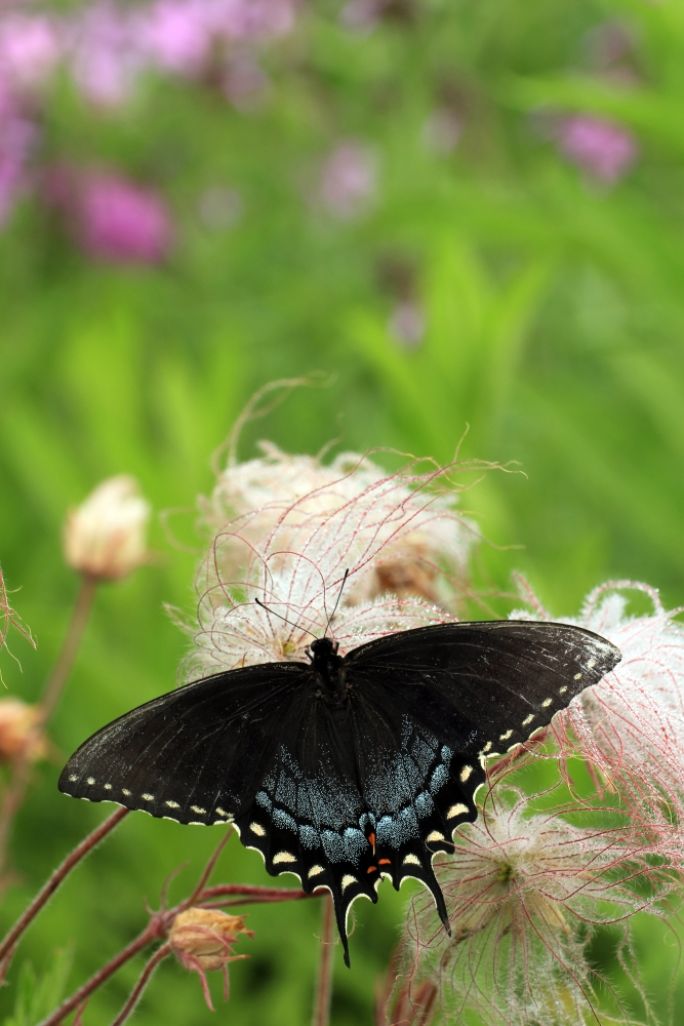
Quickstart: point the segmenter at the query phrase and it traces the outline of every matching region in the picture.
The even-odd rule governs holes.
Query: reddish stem
[[[21,916],[0,943],[0,981],[6,974],[15,948],[23,933],[74,867],[88,855],[118,824],[128,813],[128,809],[120,808],[110,816],[75,847],[51,875]]]
[[[311,898],[320,898],[322,894],[310,894],[302,890],[269,888],[260,886],[234,885],[219,885],[205,889],[202,893],[200,903],[204,905],[213,898],[227,896],[238,896],[244,900],[235,901],[230,904],[240,904],[255,901],[271,902],[306,899]]]
[[[231,830],[226,832],[207,862],[190,897],[187,900],[187,906],[192,905],[197,898],[203,891],[212,873],[224,848],[230,839],[233,831]]]
[[[322,932],[320,940],[320,958],[315,1000],[312,1022],[312,1026],[329,1026],[332,989],[332,955],[334,948],[333,925],[334,927],[333,906],[330,894],[324,894],[323,901]]]
[[[153,917],[147,927],[131,942],[97,972],[46,1019],[41,1022],[38,1026],[59,1026],[67,1016],[81,1007],[91,994],[110,978],[121,966],[149,944],[163,936],[176,915],[193,903],[204,905],[205,897],[220,894],[240,895],[242,903],[255,900],[268,900],[273,901],[298,899],[311,896],[302,891],[281,891],[271,888],[236,885],[224,885],[208,889],[185,900],[173,908]],[[148,964],[149,974],[143,973],[138,982],[141,994],[157,964],[153,955]],[[158,950],[168,955],[164,945]],[[133,1010],[134,1002],[127,1013]],[[129,810],[119,810],[124,814]],[[120,1014],[124,1012],[126,1005]]]
[[[133,957],[150,943],[164,934],[167,920],[167,915],[152,918],[147,926],[140,934],[99,970],[84,984],[68,998],[47,1018],[42,1021],[38,1026],[58,1026],[70,1014],[80,1008],[93,992],[115,973],[119,968]]]
[[[51,674],[47,681],[39,706],[41,713],[41,726],[45,726],[52,715],[59,701],[69,675],[89,617],[98,583],[98,578],[83,576],[63,645]]]
[[[52,671],[46,683],[38,707],[39,716],[34,728],[36,735],[46,726],[59,701],[70,672],[90,614],[97,585],[96,578],[83,577],[62,647]],[[27,743],[24,756],[17,759],[12,766],[12,775],[4,796],[0,816],[0,873],[5,869],[10,836],[14,819],[26,796],[31,776],[31,763],[30,758],[31,744]]]
[[[135,986],[118,1015],[112,1022],[112,1026],[122,1026],[132,1013],[137,1005],[142,995],[158,966],[171,952],[171,946],[167,943],[158,948],[147,962]]]

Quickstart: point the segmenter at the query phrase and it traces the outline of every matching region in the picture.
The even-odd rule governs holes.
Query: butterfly
[[[68,761],[59,779],[59,789],[67,794],[96,801],[108,800],[185,824],[234,824],[244,846],[261,851],[269,874],[294,873],[307,893],[325,887],[331,892],[345,959],[349,966],[347,916],[354,899],[363,895],[376,903],[379,880],[387,876],[397,890],[407,876],[421,881],[430,891],[443,924],[449,932],[447,908],[432,865],[434,854],[453,850],[452,834],[459,824],[476,819],[475,791],[485,780],[484,760],[524,742],[585,688],[594,685],[622,659],[619,649],[590,630],[564,624],[513,620],[447,623],[392,633],[339,655],[338,644],[327,636],[315,639],[307,649],[308,662],[276,662],[229,670],[192,682],[124,714],[86,740]]]

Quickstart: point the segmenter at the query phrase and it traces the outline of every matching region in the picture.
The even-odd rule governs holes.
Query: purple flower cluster
[[[614,122],[587,115],[578,114],[564,118],[559,123],[556,130],[557,145],[562,153],[598,181],[608,184],[613,184],[627,172],[637,158],[637,147],[635,139],[627,129]]]
[[[35,88],[43,85],[58,65],[66,65],[85,97],[96,103],[115,104],[123,101],[131,92],[139,75],[150,68],[190,77],[200,75],[211,61],[228,61],[227,47],[235,41],[256,42],[287,33],[294,23],[297,0],[153,0],[147,4],[124,7],[107,0],[99,0],[69,16],[57,16],[25,11],[0,13],[0,74],[11,88]]]
[[[128,6],[117,5],[111,0],[98,0],[69,14],[58,15],[21,7],[0,10],[0,228],[4,225],[22,191],[41,183],[40,195],[62,216],[72,237],[89,256],[114,261],[153,263],[164,259],[172,244],[171,219],[163,200],[152,191],[112,171],[38,169],[40,150],[40,110],[55,71],[65,69],[86,101],[98,107],[116,107],[130,98],[141,75],[151,70],[198,80],[210,72],[228,100],[238,106],[246,106],[265,83],[255,52],[256,44],[291,30],[299,0],[159,0]],[[239,58],[230,49],[237,40],[241,44]]]
[[[82,251],[94,260],[115,263],[158,264],[167,257],[173,245],[173,230],[171,216],[162,198],[154,191],[128,178],[110,171],[63,166],[50,169],[44,176],[42,196],[59,215],[66,229]]]
[[[0,228],[5,223],[14,204],[20,193],[25,179],[28,159],[36,138],[36,129],[32,121],[23,115],[21,111],[15,104],[9,91],[3,87],[2,79],[0,79]]]
[[[352,218],[363,211],[371,201],[377,185],[377,161],[374,153],[367,145],[352,139],[340,141],[329,153],[321,166],[318,187],[318,193],[321,204],[331,214],[342,219]]]

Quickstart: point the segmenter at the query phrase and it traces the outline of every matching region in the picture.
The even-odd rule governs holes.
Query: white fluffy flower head
[[[270,443],[261,443],[262,456],[244,463],[231,463],[220,473],[213,495],[203,503],[203,518],[217,536],[214,555],[215,574],[226,581],[233,580],[244,564],[244,541],[263,549],[288,551],[300,544],[302,529],[312,531],[316,523],[328,534],[330,518],[337,516],[336,528],[356,517],[354,547],[360,550],[364,542],[382,538],[382,551],[366,562],[366,573],[356,573],[345,595],[345,602],[371,598],[387,590],[423,594],[426,598],[439,601],[445,598],[444,585],[438,584],[439,568],[449,569],[454,576],[462,575],[478,532],[472,521],[456,512],[457,493],[453,486],[440,492],[435,489],[445,471],[434,467],[426,473],[416,464],[390,475],[368,457],[357,453],[341,453],[327,464],[312,456],[286,454]],[[345,533],[348,538],[353,530],[347,526]]]
[[[217,494],[221,526],[198,577],[200,629],[189,665],[189,673],[207,673],[253,663],[304,658],[312,638],[327,635],[338,641],[342,653],[376,637],[403,629],[450,620],[448,572],[462,566],[467,545],[465,538],[475,530],[453,510],[453,498],[434,488],[445,472],[433,467],[423,474],[414,466],[400,473],[385,474],[365,457],[345,454],[326,467],[308,457],[289,457],[270,446],[263,458],[233,467],[222,476]],[[224,521],[229,509],[234,510],[232,520]]]
[[[106,480],[96,487],[81,505],[69,513],[64,530],[64,550],[67,563],[82,574],[101,580],[111,580],[125,576],[142,563],[146,557],[145,534],[150,511],[148,503],[141,496],[135,480],[124,474]]]
[[[588,596],[579,616],[567,620],[601,634],[621,649],[621,662],[596,686],[586,690],[559,719],[560,728],[555,733],[562,746],[579,751],[598,769],[608,789],[617,789],[633,816],[661,836],[666,846],[672,835],[672,823],[684,819],[684,628],[675,620],[678,612],[664,609],[655,590],[646,585],[627,581],[606,582]],[[627,595],[631,592],[648,599],[653,609],[645,614],[631,615]],[[530,616],[528,611],[511,614]],[[680,851],[679,864],[684,865]]]

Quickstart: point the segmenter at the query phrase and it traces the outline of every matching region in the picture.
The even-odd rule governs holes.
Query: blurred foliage
[[[446,461],[454,456],[492,460],[524,473],[491,472],[462,499],[489,539],[476,559],[475,582],[487,592],[510,591],[510,571],[521,568],[556,615],[571,614],[589,588],[608,577],[644,579],[661,588],[668,604],[682,602],[684,274],[681,110],[684,104],[684,12],[677,4],[492,0],[487,4],[416,0],[362,32],[345,28],[337,2],[303,10],[293,31],[264,49],[267,85],[252,107],[238,110],[208,86],[150,73],[127,105],[105,112],[86,105],[63,75],[42,109],[43,160],[110,167],[156,186],[170,201],[176,225],[175,251],[163,267],[116,267],[94,262],[69,242],[53,216],[27,195],[0,234],[2,317],[0,452],[2,565],[15,605],[38,639],[37,654],[14,641],[24,672],[5,659],[2,673],[12,694],[36,697],[64,633],[77,584],[60,560],[60,529],[66,509],[109,473],[134,473],[157,510],[176,511],[154,525],[155,564],[101,594],[65,700],[53,724],[54,758],[38,770],[30,800],[19,815],[14,848],[17,881],[3,903],[9,923],[66,850],[102,818],[103,810],[63,799],[54,792],[59,763],[93,728],[172,685],[186,642],[164,615],[165,602],[193,611],[192,577],[201,542],[193,532],[195,496],[211,489],[210,459],[253,390],[272,379],[322,372],[327,384],[298,392],[243,435],[243,456],[264,436],[291,450],[313,452],[335,437],[345,449],[388,446]],[[180,897],[217,839],[212,833],[132,815],[72,879],[27,936],[13,973],[22,973],[18,1006],[14,986],[0,993],[9,1026],[31,1022],[30,963],[44,973],[65,946],[74,952],[67,992],[123,945],[145,921],[144,901],[158,905],[163,881],[180,863],[193,865],[171,887]],[[311,902],[249,911],[253,958],[232,968],[229,1016],[243,1025],[308,1021],[317,953],[318,905]],[[337,968],[333,1021],[338,1026],[367,1021],[376,979],[387,963],[405,901],[384,889],[377,909],[357,904],[352,972]],[[640,157],[612,187],[562,159],[548,131],[548,117],[575,111],[617,119],[635,134]],[[377,162],[377,189],[356,216],[337,217],[316,198],[321,162],[345,138],[371,148]],[[196,980],[169,963],[161,968],[135,1017],[138,1024],[209,1022]],[[593,32],[618,15],[632,42],[633,75],[628,81],[594,72],[588,57]],[[677,956],[650,922],[640,942],[655,1004]],[[125,998],[140,967],[132,965],[90,1003],[86,1020],[107,1023]],[[221,878],[265,883],[260,861],[234,841],[223,858]],[[395,306],[408,298],[425,320],[421,337],[404,341],[393,328]],[[447,107],[461,134],[451,149],[429,144],[431,119]],[[62,962],[41,984],[36,1003],[61,986]]]

